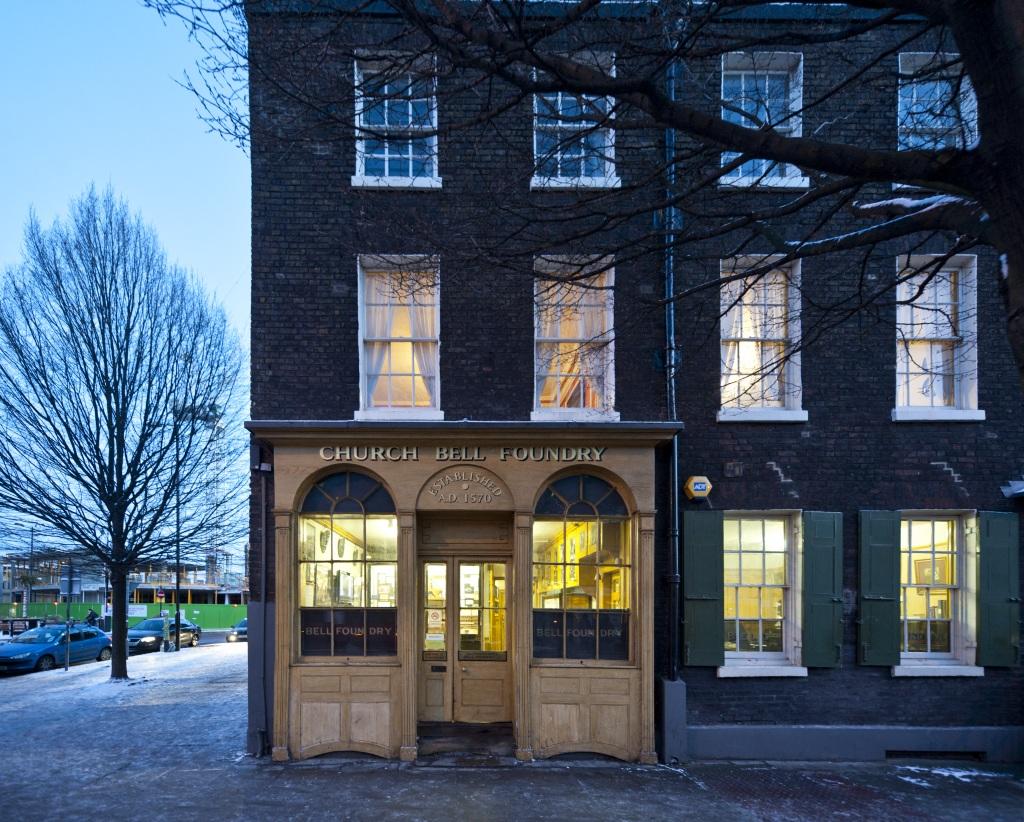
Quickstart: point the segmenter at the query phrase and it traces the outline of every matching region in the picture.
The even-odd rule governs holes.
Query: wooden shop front
[[[256,438],[273,448],[275,585],[273,751],[275,759],[300,759],[332,751],[359,751],[411,761],[417,757],[417,727],[420,722],[512,723],[517,758],[525,760],[571,752],[596,752],[632,761],[654,762],[653,659],[654,448],[672,435],[667,425],[631,423],[566,426],[486,423],[426,424],[259,422],[248,425]]]

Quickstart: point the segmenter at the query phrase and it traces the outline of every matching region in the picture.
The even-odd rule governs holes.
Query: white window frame
[[[600,176],[581,175],[572,177],[550,177],[539,173],[540,158],[537,148],[538,133],[542,128],[538,123],[538,93],[532,96],[532,115],[533,119],[532,144],[534,170],[530,183],[530,189],[590,189],[617,188],[621,186],[621,180],[617,173],[618,161],[615,144],[615,101],[611,96],[604,97],[608,111],[608,124],[600,129],[594,129],[581,124],[579,131],[604,130],[607,134],[607,156],[604,160],[605,174]],[[607,67],[610,75],[615,77],[615,65],[614,56],[609,54],[588,54],[582,55],[572,55],[575,59],[602,67]],[[558,94],[579,98],[585,101],[599,99],[601,95],[576,95],[565,91]],[[571,123],[560,128],[570,127]]]
[[[354,412],[354,420],[418,420],[437,421],[445,419],[441,404],[441,373],[440,305],[441,299],[439,260],[431,255],[398,255],[365,254],[357,256],[358,301],[358,343],[360,408]],[[371,407],[367,384],[365,353],[366,344],[365,337],[366,328],[365,313],[365,275],[367,271],[410,270],[431,270],[435,271],[436,285],[434,327],[437,339],[437,374],[435,384],[434,406],[426,408]]]
[[[803,87],[803,54],[799,52],[731,52],[721,56],[720,101],[725,101],[725,83],[727,74],[787,74],[789,81],[788,117],[781,123],[772,127],[782,137],[802,137]],[[719,177],[718,186],[744,188],[809,188],[809,178],[796,167],[790,164],[773,164],[772,173],[755,176],[743,174],[742,165]],[[722,152],[721,163],[723,167],[737,159],[729,156],[738,152]],[[726,112],[724,105],[721,109],[721,116],[725,120]],[[750,123],[749,128],[757,128],[756,124]]]
[[[893,422],[974,422],[986,420],[985,411],[978,408],[978,371],[979,367],[977,314],[977,255],[954,255],[942,264],[942,270],[956,270],[959,293],[958,308],[958,319],[960,326],[960,340],[956,346],[954,356],[956,372],[955,406],[917,406],[901,405],[900,368],[902,357],[903,333],[901,329],[900,315],[904,312],[904,306],[897,306],[895,399],[891,417]],[[942,255],[919,255],[900,255],[896,260],[897,277],[910,270],[918,270],[937,259],[941,259]],[[897,296],[902,300],[909,286],[901,285]]]
[[[787,270],[790,285],[788,289],[787,320],[788,333],[787,346],[791,351],[781,366],[781,375],[785,389],[783,407],[735,407],[722,405],[720,387],[720,406],[716,416],[717,422],[766,423],[799,423],[808,421],[808,412],[802,408],[801,358],[801,260],[794,260],[778,267]],[[724,259],[720,264],[720,277],[728,277],[741,271],[757,269],[783,259],[782,255],[765,255],[761,256],[747,256]],[[725,283],[720,288],[719,386],[725,364],[722,355],[724,341],[721,336],[722,321],[729,306]]]
[[[365,169],[366,154],[365,145],[370,136],[371,127],[361,125],[361,116],[365,108],[362,90],[365,76],[373,72],[375,65],[378,72],[388,73],[390,60],[379,57],[375,58],[356,59],[354,63],[355,149],[355,172],[350,181],[352,187],[387,189],[435,189],[443,187],[439,167],[438,137],[437,74],[433,59],[423,68],[423,74],[430,76],[432,87],[429,104],[431,117],[431,126],[420,130],[431,132],[427,137],[433,162],[433,174],[420,176],[387,176],[367,175]],[[413,64],[397,74],[412,74],[419,66]],[[410,59],[399,55],[394,60]],[[410,129],[411,134],[417,129]]]
[[[807,677],[808,669],[802,663],[802,630],[803,549],[802,510],[771,510],[725,511],[723,515],[723,528],[725,519],[746,519],[751,520],[782,519],[786,520],[787,538],[786,566],[787,582],[784,595],[783,638],[783,652],[753,652],[725,651],[724,665],[717,668],[717,678],[776,677]]]
[[[901,52],[898,57],[897,124],[897,150],[912,150],[903,146],[900,136],[904,134],[915,134],[918,130],[907,127],[907,113],[904,107],[904,99],[900,91],[904,85],[912,85],[916,82],[910,78],[915,74],[933,64],[940,66],[951,64],[945,69],[936,75],[934,79],[945,77],[956,79],[960,76],[960,71],[957,67],[961,56],[957,53],[939,52]],[[960,113],[964,116],[960,123],[960,132],[956,137],[956,147],[961,148],[974,143],[978,140],[977,100],[969,79],[964,74],[959,92]],[[925,82],[930,78],[919,78],[918,82]]]
[[[953,617],[951,625],[951,653],[900,653],[900,664],[891,668],[892,677],[984,677],[984,668],[976,665],[977,635],[977,607],[979,548],[979,535],[977,510],[899,510],[901,520],[922,520],[955,519],[957,523],[957,538],[959,549],[956,554],[956,570],[957,590],[951,609]],[[902,563],[902,532],[901,528],[900,557]],[[902,575],[900,581],[900,595],[902,603]]]
[[[605,380],[604,396],[606,405],[603,409],[591,408],[541,408],[537,385],[541,365],[538,354],[541,327],[538,294],[545,282],[539,278],[534,280],[533,313],[534,317],[533,354],[533,403],[530,420],[539,422],[562,421],[619,421],[621,415],[615,409],[615,351],[614,328],[614,293],[615,271],[610,257],[547,256],[535,258],[534,269],[541,274],[557,274],[567,270],[585,272],[589,269],[607,278],[605,289],[602,293],[606,301],[606,332],[593,340],[579,340],[581,346],[593,342],[604,342]]]

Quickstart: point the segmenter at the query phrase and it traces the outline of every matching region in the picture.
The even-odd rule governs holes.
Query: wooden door
[[[421,560],[420,579],[418,719],[422,721],[448,721],[478,723],[511,721],[513,706],[509,612],[511,563],[505,558],[466,558],[448,556]]]
[[[509,647],[508,596],[510,592],[509,563],[505,561],[458,559],[456,565],[457,617],[452,627],[458,632],[452,644],[457,656],[453,679],[453,709],[455,721],[481,723],[511,721],[513,705],[512,681]]]

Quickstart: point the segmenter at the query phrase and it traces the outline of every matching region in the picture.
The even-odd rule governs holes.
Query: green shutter
[[[977,611],[978,627],[976,663],[983,666],[1012,666],[1019,662],[1020,627],[1019,530],[1017,514],[1004,512],[978,512],[979,538],[979,577]]]
[[[843,602],[842,598],[843,538],[841,513],[819,512],[803,512],[803,566],[802,665],[809,667],[838,667],[841,660]]]
[[[899,661],[899,642],[900,584],[899,565],[900,543],[900,517],[897,511],[861,511],[859,520],[860,532],[860,550],[858,663],[866,665],[897,665]]]
[[[723,554],[723,516],[721,511],[684,511],[683,546],[683,664],[697,666],[720,666],[724,664],[724,621],[723,598],[724,577]]]

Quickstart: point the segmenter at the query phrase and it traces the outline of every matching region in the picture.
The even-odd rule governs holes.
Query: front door
[[[511,721],[513,706],[511,660],[509,649],[510,627],[508,604],[511,591],[509,571],[510,563],[505,559],[448,556],[422,561],[420,568],[421,601],[419,638],[420,646],[419,719],[425,721],[446,721],[482,723]]]

